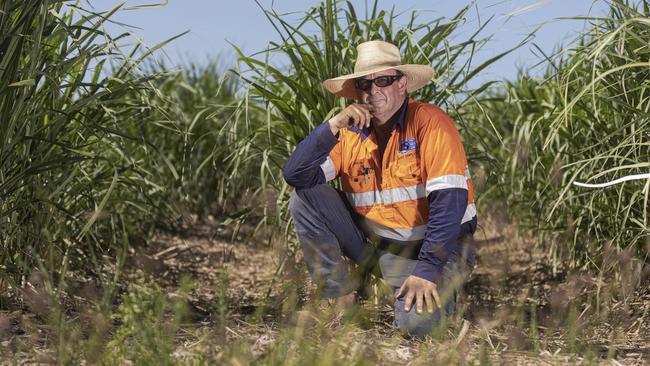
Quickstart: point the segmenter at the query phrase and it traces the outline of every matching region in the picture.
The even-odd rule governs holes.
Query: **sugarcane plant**
[[[146,50],[139,44],[118,45],[129,37],[128,31],[112,37],[104,28],[105,23],[119,10],[121,5],[107,11],[85,10],[76,2],[60,0],[8,0],[0,4],[0,159],[0,283],[17,285],[23,276],[33,271],[43,271],[61,279],[69,267],[100,266],[105,255],[129,244],[168,209],[164,196],[165,184],[150,166],[163,166],[165,170],[174,171],[174,167],[165,163],[166,157],[139,132],[141,126],[152,122],[145,117],[155,106],[150,101],[157,91],[153,82],[161,74],[146,74],[139,71],[140,64],[162,44]]]
[[[612,1],[608,17],[589,19],[592,27],[571,44],[548,58],[548,67],[541,78],[524,75],[506,85],[505,91],[483,106],[499,123],[498,129],[503,133],[505,145],[493,144],[492,153],[506,163],[502,178],[504,193],[519,223],[544,237],[554,267],[563,266],[575,267],[594,266],[602,270],[610,247],[619,251],[630,250],[647,259],[648,214],[649,131],[650,21],[650,2],[644,1]],[[585,187],[583,183],[596,185],[597,189]]]

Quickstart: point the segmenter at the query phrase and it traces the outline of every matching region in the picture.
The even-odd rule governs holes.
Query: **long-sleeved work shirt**
[[[465,153],[460,136],[452,120],[444,111],[433,105],[406,99],[394,120],[392,132],[382,155],[379,149],[374,128],[355,128],[341,129],[337,135],[332,134],[327,121],[315,128],[296,148],[284,168],[284,176],[287,183],[297,189],[309,188],[340,177],[346,197],[353,208],[363,219],[365,226],[376,236],[398,244],[422,241],[413,275],[434,282],[441,274],[444,266],[451,255],[456,253],[458,239],[475,231],[477,221],[473,190]]]

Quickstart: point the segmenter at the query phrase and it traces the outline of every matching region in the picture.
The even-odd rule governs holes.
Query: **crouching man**
[[[382,279],[394,289],[395,327],[416,337],[425,336],[454,311],[456,295],[475,264],[475,249],[469,241],[477,226],[474,196],[465,153],[460,136],[451,118],[437,106],[410,99],[407,95],[432,81],[433,69],[425,65],[402,64],[399,49],[392,44],[381,41],[369,41],[358,45],[354,73],[326,80],[323,84],[326,90],[336,95],[357,101],[317,127],[298,145],[285,166],[284,178],[295,189],[291,197],[290,210],[310,275],[321,287],[322,298],[349,302],[353,300],[359,277],[351,274],[342,254],[358,265],[361,271],[372,271],[378,265]],[[340,179],[342,193],[326,183],[336,178]]]

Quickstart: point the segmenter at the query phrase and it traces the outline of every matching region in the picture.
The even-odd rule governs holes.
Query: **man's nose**
[[[374,83],[376,82],[372,82],[369,90],[369,94],[375,94],[381,90],[381,87],[378,86]]]

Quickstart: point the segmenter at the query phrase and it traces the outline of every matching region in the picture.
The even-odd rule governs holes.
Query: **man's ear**
[[[403,75],[398,81],[398,85],[400,92],[403,96],[406,94],[407,88],[408,79],[406,75]]]

